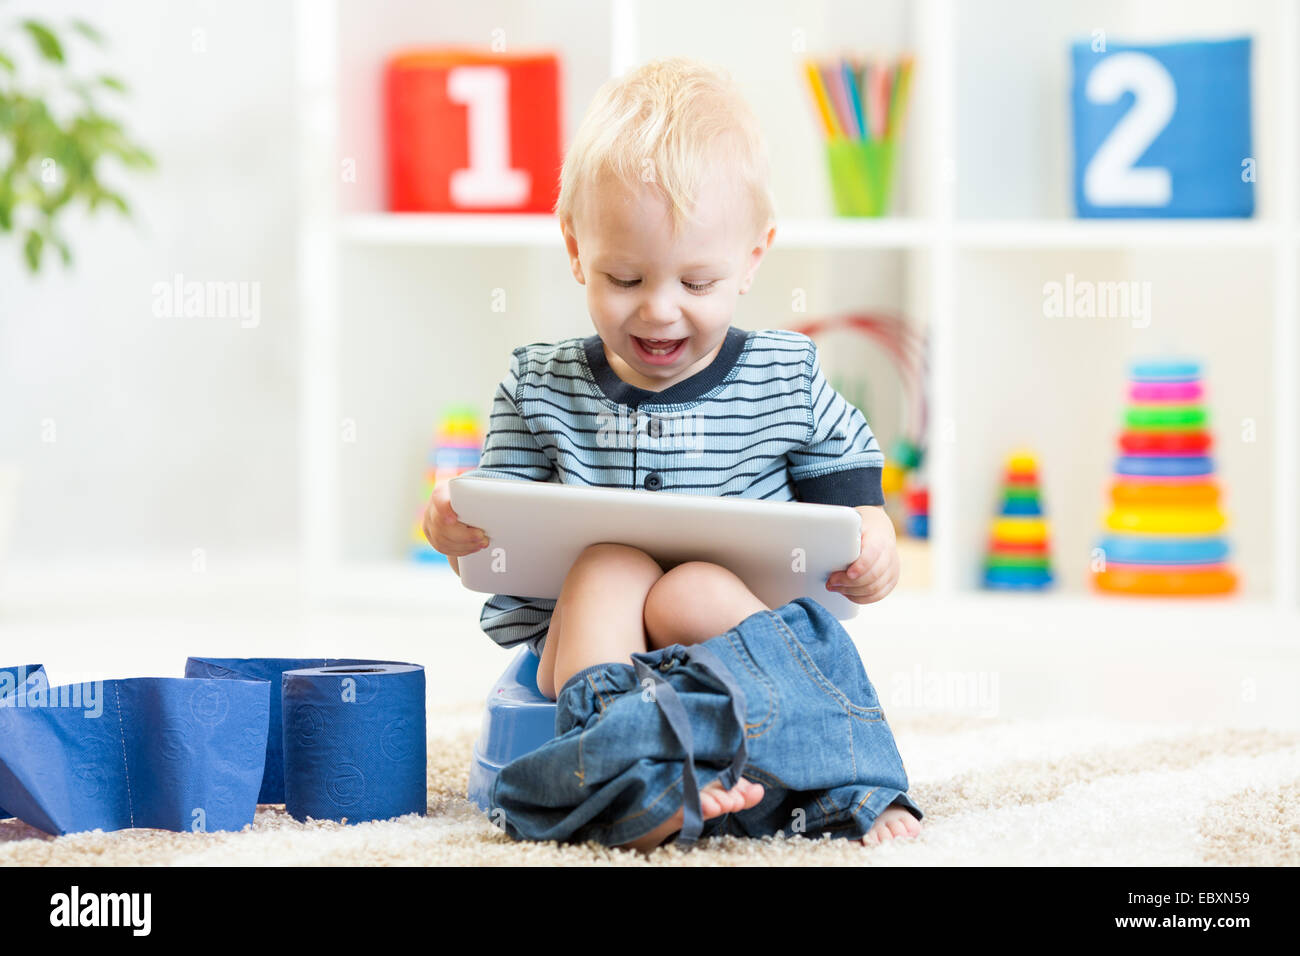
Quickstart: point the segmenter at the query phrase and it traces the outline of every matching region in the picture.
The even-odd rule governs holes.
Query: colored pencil
[[[848,92],[854,116],[857,139],[867,139],[860,94],[855,81],[852,68],[847,59],[841,59],[841,72],[845,86]]]
[[[818,114],[822,121],[824,135],[829,139],[837,138],[838,132],[835,121],[821,77],[814,60],[808,58],[805,62],[805,71],[809,87],[817,107]]]

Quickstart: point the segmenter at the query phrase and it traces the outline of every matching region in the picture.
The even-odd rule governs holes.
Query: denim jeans
[[[800,598],[775,610],[756,611],[731,630],[694,646],[675,645],[632,655],[632,662],[595,664],[571,676],[558,695],[555,739],[503,767],[489,792],[490,815],[513,839],[621,844],[640,838],[683,808],[684,824],[676,839],[681,846],[718,834],[859,837],[885,808],[896,802],[921,819],[923,814],[906,794],[909,782],[878,698],[851,639],[834,617],[812,598]],[[763,784],[765,795],[756,807],[702,821],[698,791],[715,779],[729,789],[742,777]]]

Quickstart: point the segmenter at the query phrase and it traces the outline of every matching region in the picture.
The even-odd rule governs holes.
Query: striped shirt
[[[857,506],[884,504],[880,477],[885,458],[863,415],[830,386],[822,374],[816,345],[808,336],[788,330],[745,331],[732,326],[710,366],[656,393],[623,382],[610,366],[598,335],[520,346],[512,351],[508,372],[496,391],[480,466],[467,474],[589,486]],[[556,600],[495,594],[486,601],[479,623],[496,643],[507,647],[526,642],[540,656]]]

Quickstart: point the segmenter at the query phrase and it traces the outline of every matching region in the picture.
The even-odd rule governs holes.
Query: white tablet
[[[800,597],[811,597],[842,621],[856,616],[859,606],[843,595],[824,589],[830,573],[847,568],[860,555],[861,515],[845,506],[601,488],[480,476],[462,476],[450,480],[450,502],[462,522],[483,529],[491,541],[487,547],[458,559],[461,583],[472,591],[549,599],[558,598],[569,569],[586,546],[602,542],[621,543],[642,549],[667,569],[686,561],[702,559],[731,569],[768,607],[775,608]]]

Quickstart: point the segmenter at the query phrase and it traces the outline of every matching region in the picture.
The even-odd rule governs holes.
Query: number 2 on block
[[[1167,206],[1173,197],[1170,171],[1163,167],[1137,168],[1133,166],[1174,116],[1176,101],[1175,83],[1167,69],[1155,58],[1140,52],[1117,52],[1101,62],[1088,75],[1085,93],[1089,101],[1101,104],[1114,103],[1125,91],[1132,90],[1136,96],[1133,106],[1121,119],[1096,151],[1085,169],[1083,186],[1086,200],[1094,206]]]

